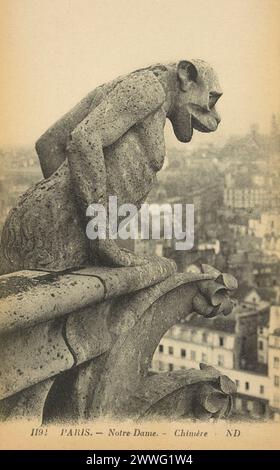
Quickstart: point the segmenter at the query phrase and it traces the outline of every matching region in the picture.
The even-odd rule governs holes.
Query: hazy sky
[[[268,130],[272,112],[279,112],[280,102],[280,35],[277,31],[280,20],[280,0],[0,0],[1,9],[0,30],[1,56],[1,90],[0,145],[9,144],[33,143],[43,131],[95,86],[116,76],[155,62],[196,58],[202,58],[212,63],[218,72],[224,93],[219,105],[222,121],[219,131],[211,136],[213,143],[226,134],[246,132],[252,122],[259,122],[261,130]],[[168,143],[175,143],[175,137],[168,131]]]

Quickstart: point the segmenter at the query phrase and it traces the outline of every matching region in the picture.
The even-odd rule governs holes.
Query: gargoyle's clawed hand
[[[193,305],[195,312],[205,317],[210,318],[217,316],[219,314],[227,315],[231,313],[233,306],[233,302],[229,295],[231,291],[235,290],[238,286],[236,279],[231,274],[225,274],[208,265],[202,264],[202,273],[213,274],[213,280],[199,281],[198,284],[199,293],[193,298]]]
[[[144,265],[149,261],[148,257],[141,256],[127,250],[118,246],[114,240],[99,240],[98,241],[95,247],[98,246],[98,250],[95,252],[103,265],[114,267],[130,267]]]
[[[219,374],[216,380],[206,382],[202,382],[199,391],[196,395],[194,401],[194,413],[196,418],[203,419],[227,417],[230,415],[232,408],[232,395],[237,392],[235,383],[226,376],[221,374],[214,368],[206,364],[200,363],[200,369],[206,373]]]

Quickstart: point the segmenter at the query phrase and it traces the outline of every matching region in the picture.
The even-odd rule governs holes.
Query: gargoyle
[[[222,93],[216,74],[210,65],[200,60],[182,60],[177,63],[153,66],[139,70],[100,86],[87,95],[78,105],[59,120],[37,141],[36,147],[45,179],[29,190],[21,198],[17,206],[9,214],[2,235],[2,273],[25,269],[61,270],[89,264],[98,264],[110,266],[133,266],[146,263],[146,259],[119,247],[115,241],[107,236],[102,240],[90,241],[86,235],[86,211],[89,205],[96,203],[108,208],[108,196],[117,196],[119,204],[129,203],[139,207],[151,189],[157,173],[163,166],[165,154],[164,129],[166,118],[171,121],[175,135],[180,142],[190,142],[194,129],[203,132],[214,132],[221,120],[214,106]],[[110,232],[106,223],[105,234]]]

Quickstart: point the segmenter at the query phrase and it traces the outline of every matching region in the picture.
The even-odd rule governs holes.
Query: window
[[[202,342],[207,343],[207,336],[208,336],[206,332],[203,332],[202,337]]]
[[[164,346],[161,344],[160,344],[158,349],[159,351],[159,353],[163,353],[164,351]]]
[[[181,349],[181,357],[184,358],[186,357],[186,350],[185,349]]]
[[[164,369],[164,363],[161,361],[159,361],[158,364],[159,371],[163,371]]]
[[[259,350],[261,350],[262,352],[263,348],[263,341],[259,341]]]
[[[169,346],[168,351],[169,355],[173,355],[174,351],[173,347],[171,346]]]
[[[240,384],[239,380],[235,380],[236,386],[238,388]]]
[[[219,346],[223,347],[224,345],[224,337],[219,337]]]
[[[195,361],[196,359],[196,352],[195,351],[191,351],[191,360]]]
[[[259,334],[262,335],[263,333],[263,327],[260,327],[259,330]]]
[[[273,361],[274,367],[275,368],[279,369],[279,357],[274,357]]]
[[[236,410],[242,410],[242,399],[240,398],[236,398],[235,404],[236,408]]]
[[[274,376],[274,385],[275,387],[279,387],[279,376]]]
[[[280,397],[278,394],[276,396],[275,394],[273,398],[274,406],[278,407],[280,404]]]
[[[173,371],[174,367],[175,366],[171,363],[168,364],[168,369],[170,372]]]
[[[207,354],[206,353],[202,353],[202,362],[206,363],[207,361]]]
[[[250,400],[248,400],[247,405],[247,409],[249,412],[253,411],[254,406],[254,402]]]
[[[250,386],[249,382],[245,382],[245,390],[249,390]]]
[[[262,385],[260,385],[260,394],[264,394],[264,386]]]
[[[224,356],[222,355],[218,355],[218,366],[223,366],[224,364]]]

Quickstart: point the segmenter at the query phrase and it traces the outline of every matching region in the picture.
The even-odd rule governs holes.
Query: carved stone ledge
[[[229,313],[232,307],[227,293],[237,286],[232,276],[224,275],[205,265],[201,274],[175,274],[173,263],[161,258],[157,258],[145,265],[132,268],[87,268],[69,273],[54,273],[38,271],[24,271],[2,276],[0,280],[0,288],[3,294],[0,306],[1,361],[0,366],[1,385],[0,392],[0,408],[2,419],[25,418],[36,419],[40,422],[60,421],[79,422],[106,416],[117,417],[147,418],[152,416],[204,418],[227,415],[230,408],[230,396],[234,391],[234,384],[213,368],[206,368],[166,374],[150,374],[149,369],[154,352],[161,338],[169,328],[195,311],[206,317]]]

